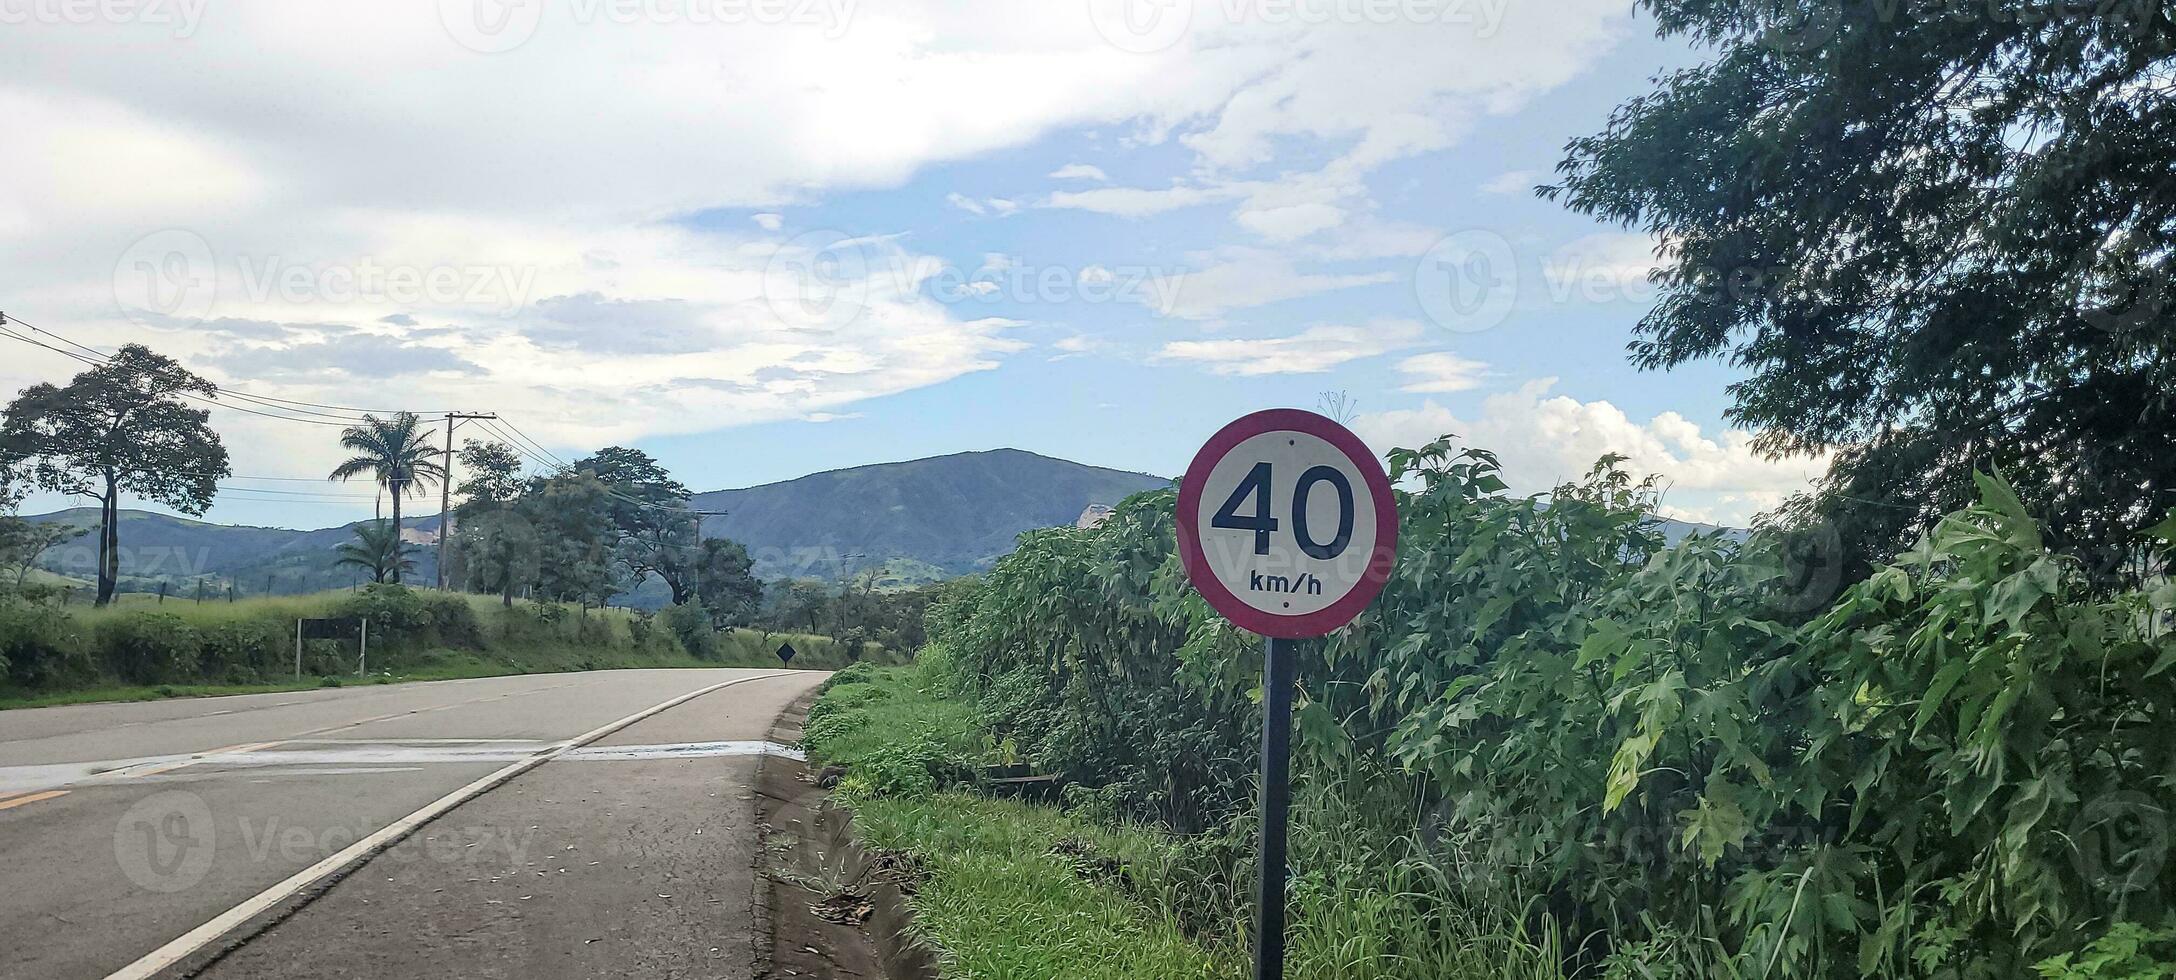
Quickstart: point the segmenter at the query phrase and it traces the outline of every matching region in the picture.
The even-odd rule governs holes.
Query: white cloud
[[[1543,172],[1535,170],[1513,170],[1501,174],[1482,184],[1480,189],[1485,193],[1496,195],[1526,195],[1546,176]]]
[[[1397,370],[1411,378],[1400,390],[1419,393],[1446,393],[1468,390],[1481,386],[1488,366],[1484,363],[1463,358],[1449,352],[1432,352],[1406,358],[1398,363]]]
[[[1710,436],[1678,413],[1666,412],[1638,423],[1608,401],[1583,402],[1565,395],[1550,395],[1557,380],[1549,377],[1485,399],[1477,416],[1462,417],[1431,400],[1419,408],[1364,414],[1354,421],[1354,429],[1377,451],[1422,445],[1446,434],[1457,434],[1463,444],[1495,451],[1503,462],[1505,479],[1517,492],[1539,492],[1582,475],[1602,456],[1611,452],[1629,457],[1621,466],[1634,475],[1660,474],[1669,488],[1664,498],[1672,516],[1745,527],[1756,513],[1780,505],[1790,494],[1806,489],[1826,468],[1826,459],[1765,459],[1752,450],[1753,433],[1728,428]]]
[[[1362,326],[1316,325],[1288,337],[1169,342],[1155,356],[1156,360],[1196,364],[1215,374],[1237,376],[1322,373],[1352,361],[1412,346],[1424,333],[1421,324],[1408,320],[1379,319]]]
[[[1236,309],[1250,308],[1319,293],[1394,281],[1397,275],[1390,272],[1335,274],[1300,273],[1289,258],[1260,250],[1237,249],[1194,258],[1206,263],[1196,270],[1152,278],[1143,298],[1159,315],[1194,320],[1210,320]]]
[[[1651,305],[1659,293],[1647,276],[1657,266],[1655,237],[1644,234],[1622,233],[1599,233],[1579,238],[1556,249],[1543,263],[1543,272],[1553,302],[1574,302],[1603,303],[1625,301]]]
[[[1090,164],[1074,163],[1065,165],[1051,172],[1048,176],[1054,179],[1077,179],[1107,182],[1109,177],[1101,168]]]
[[[975,159],[1064,131],[1111,126],[1126,148],[1166,146],[1174,171],[1139,188],[1093,187],[1029,200],[1025,188],[947,198],[972,213],[997,216],[1038,205],[1140,217],[1208,204],[1230,206],[1238,226],[1294,253],[1219,252],[1151,294],[1158,313],[1199,321],[1264,303],[1395,279],[1397,272],[1301,272],[1295,258],[1409,254],[1423,231],[1380,223],[1366,183],[1383,164],[1454,144],[1483,116],[1510,112],[1586,67],[1630,22],[1619,0],[1504,10],[1501,24],[1304,25],[1251,17],[1229,24],[1204,2],[1194,32],[1152,55],[1111,46],[1089,20],[1007,0],[916,0],[857,6],[842,30],[576,20],[569,6],[543,4],[543,24],[525,44],[488,56],[463,48],[440,18],[472,4],[402,0],[370,5],[260,3],[227,7],[152,58],[124,25],[10,31],[8,68],[0,96],[11,151],[0,156],[0,262],[16,312],[106,346],[141,338],[245,389],[331,403],[498,409],[559,449],[778,418],[842,415],[851,403],[989,369],[1021,345],[1007,319],[962,320],[917,289],[935,263],[864,227],[853,244],[784,238],[782,209],[853,190],[897,188],[939,163]],[[136,241],[169,227],[201,238],[215,262],[214,328],[149,329],[115,314],[115,273]],[[330,454],[320,430],[216,410],[242,472],[317,471]],[[374,397],[332,364],[295,366],[278,383],[221,373],[212,356],[271,359],[338,344],[386,371],[431,356],[484,373],[420,372]],[[405,301],[386,292],[329,290],[323,277],[366,267],[498,276],[486,301]],[[781,286],[777,265],[827,261],[841,247],[869,264],[830,276],[814,297]],[[248,268],[306,273],[303,293],[245,288]],[[0,365],[0,388],[61,375],[69,365],[21,362]],[[744,208],[752,225],[696,232],[690,214]],[[1107,180],[1100,168],[1078,163],[1050,179]]]

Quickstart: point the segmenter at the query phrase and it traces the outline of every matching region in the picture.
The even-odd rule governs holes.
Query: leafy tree
[[[467,440],[457,455],[461,471],[468,476],[454,489],[463,499],[463,507],[511,504],[525,489],[522,460],[513,447],[503,442],[473,440]]]
[[[466,587],[499,595],[504,606],[511,606],[515,593],[534,581],[540,553],[540,543],[536,530],[525,515],[510,507],[501,507],[479,512],[473,516],[463,512],[452,545],[463,572]]]
[[[1834,452],[1832,470],[1807,511],[1834,520],[1865,570],[1974,497],[1973,470],[2001,470],[2062,546],[2105,570],[2136,551],[2134,533],[2176,499],[2176,455],[2166,450],[2176,417],[2176,313],[2169,288],[2176,233],[2176,24],[2166,3],[1948,5],[1856,0],[1784,5],[1768,0],[1642,0],[1663,33],[1712,47],[1713,61],[1660,78],[1656,90],[1621,105],[1601,134],[1571,142],[1558,184],[1542,191],[1577,210],[1641,228],[1661,242],[1660,301],[1639,326],[1631,357],[1650,370],[1717,356],[1747,370],[1729,414],[1773,454]]]
[[[327,478],[342,481],[370,472],[376,481],[391,497],[393,527],[400,527],[403,497],[410,494],[423,495],[433,481],[442,480],[446,477],[444,466],[435,457],[420,419],[414,413],[400,412],[388,420],[365,414],[365,423],[342,430],[340,446],[358,453],[334,468]],[[401,568],[392,569],[392,582],[401,582]]]
[[[752,620],[762,601],[764,590],[762,582],[752,574],[753,561],[743,543],[723,538],[711,538],[703,541],[695,567],[698,591],[703,604],[710,610],[714,627],[721,630],[747,624]]]
[[[389,577],[396,581],[400,572],[413,569],[415,562],[409,555],[412,549],[401,537],[398,526],[390,521],[378,520],[356,525],[355,540],[340,544],[336,549],[338,557],[333,567],[355,566],[371,572],[373,584],[387,582]]]
[[[216,385],[141,345],[129,344],[61,387],[43,383],[26,389],[9,405],[0,428],[0,463],[27,474],[32,484],[49,491],[96,498],[100,504],[97,605],[109,604],[115,591],[119,565],[118,516],[120,496],[124,493],[199,516],[213,503],[218,480],[230,474],[228,455],[217,434],[208,427],[209,410],[189,408],[181,396],[217,397]]]
[[[607,504],[615,534],[614,552],[632,580],[637,583],[654,573],[670,587],[673,604],[685,604],[695,595],[697,581],[698,519],[685,503],[692,493],[653,458],[639,450],[614,446],[572,464],[573,469],[591,474],[610,490]]]
[[[548,598],[579,603],[584,606],[601,605],[618,590],[620,582],[613,573],[616,562],[613,550],[614,527],[608,488],[595,477],[584,471],[570,471],[545,479],[535,480],[520,504],[521,511],[534,528],[538,542],[535,576],[537,590]]]
[[[57,521],[33,522],[14,516],[0,517],[0,568],[13,569],[14,590],[21,591],[28,572],[35,565],[36,559],[48,549],[88,533],[90,529]]]

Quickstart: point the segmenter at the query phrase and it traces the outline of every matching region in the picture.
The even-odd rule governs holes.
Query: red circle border
[[[1182,565],[1193,587],[1215,609],[1238,627],[1264,636],[1292,639],[1322,637],[1350,622],[1379,595],[1392,572],[1399,524],[1387,474],[1366,445],[1344,426],[1324,416],[1298,409],[1268,409],[1244,416],[1220,428],[1196,454],[1183,477],[1177,503],[1177,539]],[[1250,607],[1226,588],[1208,568],[1198,535],[1201,486],[1218,461],[1245,439],[1273,431],[1297,431],[1318,437],[1344,453],[1361,473],[1375,504],[1377,531],[1375,551],[1357,584],[1339,600],[1313,613],[1293,616],[1280,615]]]

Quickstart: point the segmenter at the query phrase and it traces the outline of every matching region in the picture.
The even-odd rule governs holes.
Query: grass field
[[[850,767],[840,793],[855,809],[857,835],[870,847],[916,854],[932,877],[913,900],[917,934],[940,953],[946,977],[1061,977],[1073,980],[1236,978],[1244,976],[1246,961],[1190,942],[1175,920],[1133,897],[1117,878],[1094,871],[1092,855],[1119,855],[1125,865],[1157,864],[1170,842],[1149,830],[1104,828],[1051,807],[1001,800],[963,791],[937,791],[914,774],[973,765],[985,752],[969,706],[946,698],[920,667],[898,667],[845,671],[829,686],[809,722],[807,747],[816,761]]]

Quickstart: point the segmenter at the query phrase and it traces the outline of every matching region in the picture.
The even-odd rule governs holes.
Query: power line
[[[364,415],[393,415],[404,411],[420,415],[443,414],[445,410],[426,410],[374,409],[335,405],[257,394],[223,386],[220,392],[250,401],[279,403],[271,407],[297,406],[343,413],[350,417]],[[0,313],[0,326],[13,322],[97,357],[101,364],[112,356],[95,347],[75,341],[55,332],[41,328],[18,317]],[[306,414],[327,415],[327,412],[311,412]]]

